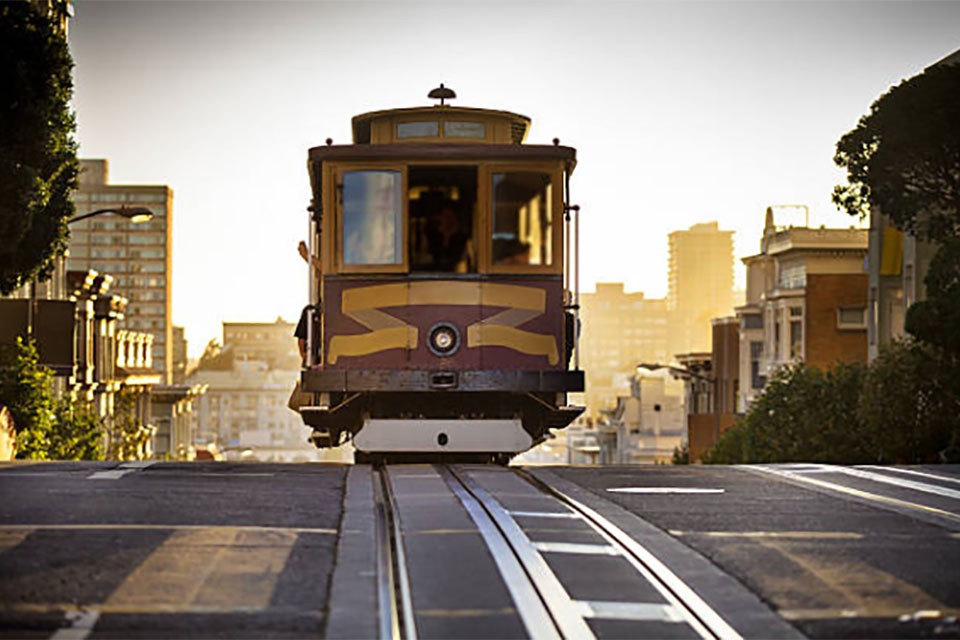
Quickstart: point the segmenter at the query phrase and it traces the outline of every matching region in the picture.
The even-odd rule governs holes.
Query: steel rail
[[[618,527],[596,511],[523,471],[516,468],[513,472],[543,492],[556,498],[582,517],[592,528],[612,545],[678,610],[685,620],[701,637],[728,640],[739,640],[742,636],[732,627],[692,589],[677,576],[652,553]]]
[[[446,466],[438,466],[437,469],[476,525],[499,570],[527,632],[531,638],[555,640],[562,637],[536,586],[534,581],[518,558],[512,545],[496,524],[485,506],[466,486],[461,476]]]
[[[554,630],[562,637],[588,640],[595,638],[593,631],[578,612],[571,598],[544,558],[506,509],[474,480],[464,473],[448,468],[450,474],[483,509],[492,521],[522,567],[530,584],[539,596],[555,626]],[[526,614],[527,601],[519,602],[515,601],[522,616]]]
[[[377,562],[377,584],[380,636],[381,640],[416,640],[417,635],[407,568],[397,508],[388,473],[385,467],[375,471],[378,481],[374,483],[374,498],[376,516]]]

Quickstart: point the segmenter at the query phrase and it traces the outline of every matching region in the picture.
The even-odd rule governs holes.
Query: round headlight
[[[439,323],[431,328],[428,339],[428,346],[432,353],[439,356],[449,356],[456,352],[459,347],[460,341],[460,336],[458,331],[454,325],[447,323]]]

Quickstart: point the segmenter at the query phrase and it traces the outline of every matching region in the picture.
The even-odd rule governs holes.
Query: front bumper
[[[434,371],[420,370],[330,370],[311,369],[302,372],[301,384],[304,391],[317,393],[328,392],[443,392],[447,391],[468,392],[582,392],[584,388],[584,371],[570,371],[531,370],[523,371],[501,370]]]

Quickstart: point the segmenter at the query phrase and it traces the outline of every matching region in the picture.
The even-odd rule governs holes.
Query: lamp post
[[[105,208],[72,217],[66,221],[70,224],[102,214],[110,213],[124,217],[128,219],[135,224],[146,222],[153,218],[153,214],[148,208],[137,206],[133,207],[122,206],[118,208]]]
[[[130,207],[126,206],[120,206],[101,209],[71,217],[67,221],[67,225],[102,214],[111,213],[126,218],[135,224],[149,221],[155,216],[148,208],[137,206]],[[29,283],[29,300],[27,312],[27,334],[31,337],[34,333],[34,323],[36,314],[38,281],[34,276]],[[57,257],[63,259],[62,255]]]

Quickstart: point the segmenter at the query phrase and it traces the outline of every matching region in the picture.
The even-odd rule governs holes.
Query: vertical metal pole
[[[315,364],[314,331],[314,305],[317,299],[317,276],[314,269],[313,258],[315,254],[315,244],[316,222],[313,217],[312,208],[310,206],[311,214],[310,221],[308,225],[308,300],[309,306],[307,310],[307,322],[306,355],[305,362],[307,368],[311,368]]]
[[[570,272],[572,268],[570,262],[571,258],[570,215],[570,176],[569,171],[565,171],[564,178],[565,182],[563,210],[564,222],[565,249],[564,254],[564,301],[565,305],[572,301],[567,298],[571,295],[570,288]]]
[[[580,308],[579,301],[579,206],[575,205],[571,207],[574,211],[574,231],[575,235],[574,248],[575,255],[574,262],[575,266],[574,283],[574,298],[575,320],[574,326],[575,342],[575,370],[580,370],[579,359],[580,352],[579,347]]]

